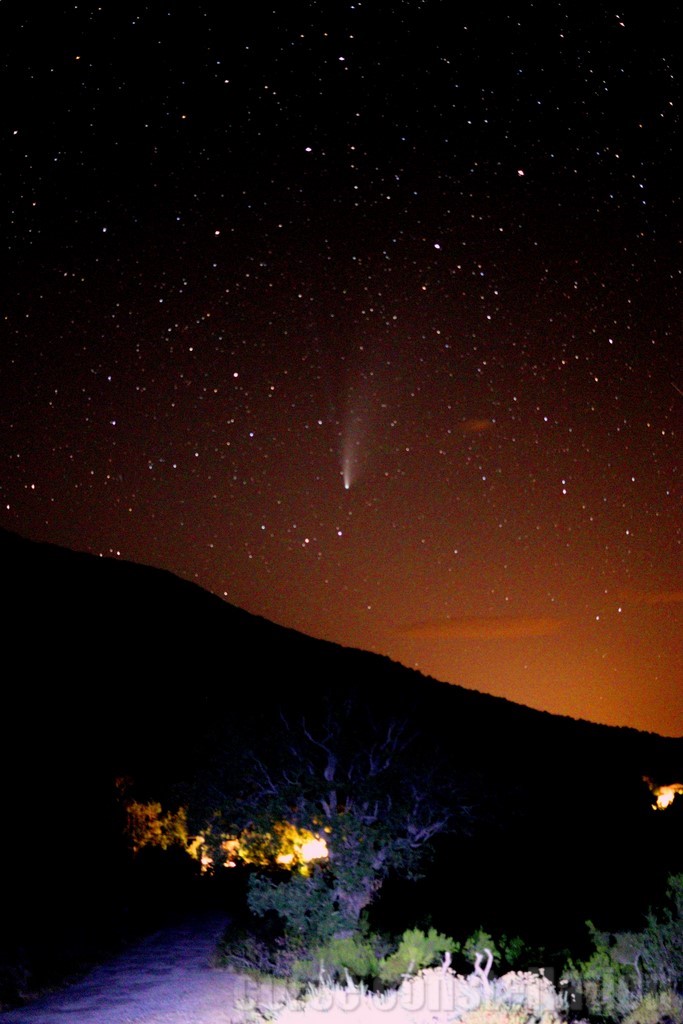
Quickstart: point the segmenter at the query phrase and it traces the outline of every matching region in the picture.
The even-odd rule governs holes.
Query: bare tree
[[[317,866],[316,895],[320,895],[320,873],[326,881],[330,916],[337,934],[356,928],[362,910],[370,904],[390,871],[414,878],[430,840],[454,826],[456,819],[471,813],[439,770],[437,754],[426,749],[425,738],[412,735],[406,721],[367,713],[360,708],[358,699],[347,699],[341,707],[328,705],[324,715],[311,724],[304,716],[295,721],[282,717],[279,750],[252,757],[252,783],[248,797],[252,828],[283,819],[325,837],[329,856]],[[287,917],[286,891],[268,882],[254,882],[252,905],[257,910],[275,909]],[[300,901],[305,882],[292,887],[291,897]]]

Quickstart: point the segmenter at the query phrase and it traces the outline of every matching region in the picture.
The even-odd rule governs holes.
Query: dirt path
[[[25,1008],[0,1013],[0,1024],[240,1024],[245,1018],[238,1008],[240,1000],[250,997],[267,998],[265,988],[258,991],[255,982],[233,972],[211,966],[211,959],[226,922],[225,916],[211,915],[191,919],[181,925],[157,933],[62,991],[40,999]]]

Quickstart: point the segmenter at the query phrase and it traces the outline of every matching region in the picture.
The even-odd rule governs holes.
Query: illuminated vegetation
[[[176,810],[164,810],[160,801],[145,802],[132,799],[125,802],[125,833],[131,851],[136,854],[148,846],[165,850],[174,847],[180,847],[196,860],[200,860],[204,872],[220,866],[236,867],[238,863],[266,868],[276,866],[306,875],[312,862],[326,859],[329,853],[326,841],[322,836],[304,828],[299,828],[287,822],[276,822],[269,831],[245,830],[237,836],[223,836],[220,842],[220,856],[214,858],[209,851],[205,835],[201,834],[193,836],[188,833],[187,808],[181,806]]]
[[[225,837],[219,845],[224,856],[217,861],[227,867],[235,867],[239,863],[261,867],[271,867],[275,865],[291,870],[297,869],[304,874],[308,871],[307,865],[316,860],[325,860],[328,855],[327,843],[324,838],[305,828],[298,828],[288,822],[276,822],[269,831],[257,831],[253,829],[246,829],[237,836]]]
[[[652,805],[653,809],[659,810],[663,810],[670,807],[676,797],[683,794],[683,783],[676,782],[664,785],[657,785],[653,780],[644,775],[644,780],[648,785],[655,799],[655,803]]]
[[[173,846],[181,846],[194,855],[195,845],[188,835],[186,810],[183,806],[176,811],[163,811],[161,803],[157,802],[144,803],[133,800],[126,804],[126,834],[133,853],[137,853],[144,847],[157,847],[165,850]]]

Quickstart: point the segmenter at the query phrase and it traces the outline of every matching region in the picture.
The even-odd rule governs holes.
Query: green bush
[[[344,982],[348,975],[356,982],[363,981],[370,984],[378,975],[380,966],[373,939],[356,934],[348,937],[331,939],[313,950],[307,957],[297,960],[293,967],[293,978],[299,982],[316,983],[323,977],[333,982]]]
[[[667,903],[664,908],[657,912],[649,911],[647,922],[647,926],[643,934],[642,951],[642,967],[646,980],[646,989],[654,991],[680,986],[683,978],[683,874],[669,876],[667,891]]]
[[[328,940],[338,930],[340,922],[331,891],[322,872],[315,868],[307,877],[297,873],[286,873],[279,881],[268,875],[252,875],[249,881],[247,898],[249,909],[255,914],[264,918],[269,912],[275,912],[283,922],[288,935],[299,941],[309,944],[319,944]]]
[[[483,955],[487,948],[491,953],[496,964],[497,973],[503,973],[507,970],[517,969],[524,965],[523,960],[535,963],[539,962],[539,950],[532,950],[520,936],[508,937],[505,933],[496,938],[480,927],[462,943],[458,944],[458,950],[462,958],[461,969],[470,969],[476,960],[477,955]]]
[[[675,990],[683,977],[683,875],[675,875],[668,878],[667,904],[663,909],[649,912],[646,927],[640,932],[600,933],[589,923],[595,950],[586,962],[569,962],[566,974],[568,982],[577,984],[581,991],[585,1005],[591,1015],[612,1020],[627,1017],[640,1006],[644,996],[654,995],[666,989]]]
[[[399,983],[404,976],[416,974],[419,970],[439,962],[445,952],[454,952],[458,945],[450,938],[437,932],[433,927],[426,933],[418,929],[408,930],[404,932],[396,951],[383,960],[379,968],[379,978],[387,984]]]
[[[583,1004],[591,1016],[609,1020],[620,1019],[632,1010],[642,996],[642,983],[637,967],[637,951],[630,962],[625,962],[624,941],[619,942],[619,937],[599,932],[589,923],[595,950],[587,961],[569,961],[565,973],[565,980],[579,989]],[[620,939],[631,939],[631,935],[624,932]]]
[[[469,964],[474,963],[478,954],[483,954],[486,949],[490,951],[495,961],[499,961],[501,957],[501,951],[491,935],[481,928],[480,928],[461,944],[460,951]]]
[[[500,961],[510,970],[517,968],[521,965],[525,958],[531,957],[534,963],[542,962],[543,957],[539,955],[539,950],[532,950],[520,936],[515,936],[509,937],[505,934],[501,936],[496,945],[500,951]],[[501,970],[501,963],[499,962],[497,966]],[[492,951],[495,957],[495,950],[491,947]]]
[[[624,1024],[664,1024],[667,1020],[674,1024],[683,1021],[683,999],[670,988],[657,993],[648,993],[621,1023]]]
[[[302,954],[302,947],[271,929],[264,928],[238,927],[231,923],[220,943],[216,955],[217,963],[237,971],[258,977],[289,979],[292,975],[293,965]]]

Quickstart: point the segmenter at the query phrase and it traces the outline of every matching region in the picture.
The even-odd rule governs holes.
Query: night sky
[[[271,0],[271,4],[87,2],[44,6],[7,1],[0,8],[2,62],[1,175],[4,259],[0,359],[0,525],[27,537],[167,568],[253,612],[309,634],[386,654],[429,675],[557,713],[683,735],[680,437],[682,426],[679,93],[674,61],[681,32],[675,5],[550,2],[463,5],[433,0]]]

